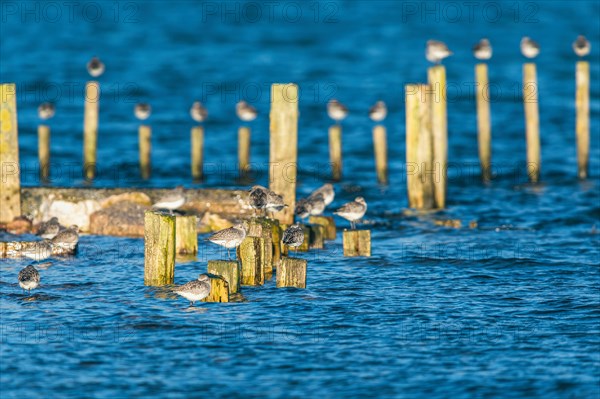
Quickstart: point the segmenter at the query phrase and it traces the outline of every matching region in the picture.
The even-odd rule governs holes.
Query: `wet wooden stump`
[[[85,94],[84,117],[84,146],[83,150],[84,154],[84,159],[83,172],[86,179],[91,180],[95,177],[96,171],[97,142],[99,111],[99,107],[100,87],[98,82],[91,81],[86,83]]]
[[[343,246],[344,256],[351,257],[363,256],[367,257],[371,257],[371,234],[370,230],[345,230],[343,233]]]
[[[176,253],[180,255],[194,255],[198,253],[197,219],[197,215],[176,215]]]
[[[337,235],[336,226],[333,217],[325,216],[309,216],[309,223],[312,225],[320,225],[324,227],[324,238],[327,240],[335,240]]]
[[[250,220],[248,232],[248,236],[259,237],[263,238],[264,242],[264,251],[262,258],[264,261],[264,271],[267,278],[271,276],[273,272],[273,264],[275,263],[274,254],[273,230],[273,226],[280,223],[267,218],[254,218]]]
[[[174,276],[175,259],[176,225],[175,216],[163,212],[153,211],[146,211],[144,221],[144,246],[145,250],[144,265],[144,284],[150,286],[161,286],[169,284],[173,284]]]
[[[434,206],[438,209],[445,209],[447,182],[447,156],[448,148],[447,125],[447,94],[446,71],[444,65],[437,65],[429,68],[428,73],[428,82],[433,93],[433,100],[430,104],[431,110],[431,127],[433,156],[432,163],[433,170],[424,172],[434,173],[432,180],[434,188]]]
[[[487,64],[483,63],[478,63],[475,68],[476,82],[476,97],[477,115],[478,137],[478,147],[482,178],[485,183],[491,181],[491,118],[489,93],[488,72]]]
[[[325,228],[321,225],[316,224],[314,225],[310,225],[310,232],[309,247],[312,249],[324,249],[325,233]]]
[[[230,301],[230,296],[229,285],[225,278],[223,277],[209,274],[211,285],[211,290],[208,296],[201,301],[204,302],[210,302],[225,303]]]
[[[255,237],[247,236],[238,248],[238,257],[241,263],[241,285],[254,286],[264,284],[265,278],[265,268],[263,255],[265,251],[265,240],[260,237]]]
[[[227,281],[229,289],[229,294],[234,294],[240,292],[241,268],[241,264],[237,261],[209,260],[208,263],[207,272],[212,275],[223,277]]]
[[[0,84],[0,158],[2,163],[0,169],[0,222],[8,223],[13,221],[15,217],[21,216],[21,197],[20,178],[18,134],[17,115],[16,92],[16,84]]]
[[[276,284],[277,288],[289,287],[302,288],[306,288],[307,265],[307,261],[303,259],[283,257],[280,266],[277,270]]]

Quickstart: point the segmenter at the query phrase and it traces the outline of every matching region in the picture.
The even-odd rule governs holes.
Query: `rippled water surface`
[[[327,126],[324,104],[333,96],[348,105],[351,115],[344,123],[344,174],[334,206],[362,194],[370,204],[366,218],[373,235],[372,258],[342,258],[341,235],[323,250],[301,255],[309,260],[307,290],[276,289],[273,278],[263,287],[244,287],[245,303],[189,305],[166,290],[143,286],[143,240],[82,236],[76,258],[58,259],[40,271],[43,285],[29,298],[17,287],[16,276],[25,261],[3,260],[0,267],[1,341],[1,398],[156,397],[222,397],[593,398],[600,397],[600,274],[599,101],[600,7],[594,2],[479,2],[472,17],[463,3],[429,2],[430,14],[421,2],[363,1],[307,3],[280,2],[271,15],[265,4],[237,2],[93,2],[103,11],[98,21],[83,1],[71,19],[65,5],[57,22],[51,9],[39,8],[40,18],[22,12],[41,3],[6,1],[17,8],[3,8],[0,42],[0,80],[18,84],[20,151],[24,186],[37,186],[36,106],[43,101],[55,101],[58,113],[52,121],[52,184],[58,186],[81,186],[82,98],[86,61],[94,54],[105,60],[98,149],[99,175],[94,186],[235,187],[237,123],[232,109],[241,96],[249,99],[261,113],[252,126],[254,179],[267,183],[269,85],[274,82],[297,82],[301,87],[299,136],[300,196],[327,180]],[[427,79],[423,43],[430,38],[444,39],[456,54],[447,60],[450,179],[447,211],[425,216],[406,215],[403,85]],[[531,35],[543,48],[538,63],[542,151],[542,184],[530,186],[524,172],[525,146],[518,43],[522,35]],[[492,102],[494,181],[486,187],[479,182],[471,46],[483,35],[491,40],[495,53],[488,69],[498,95]],[[574,56],[569,45],[580,32],[591,40],[591,179],[577,182],[574,131]],[[365,111],[379,98],[389,104],[390,186],[381,188],[375,181],[370,124]],[[206,125],[206,182],[194,185],[189,176],[189,106],[195,98],[205,102],[211,115]],[[145,182],[137,178],[137,125],[131,109],[138,100],[152,103],[153,177]],[[198,261],[177,263],[175,283],[184,283],[206,270],[206,261],[220,255],[201,240]],[[461,219],[462,229],[434,225],[439,219]],[[295,21],[294,6],[303,14]],[[458,21],[451,4],[462,13]]]

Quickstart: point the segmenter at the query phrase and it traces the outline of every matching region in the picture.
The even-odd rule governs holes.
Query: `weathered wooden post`
[[[525,63],[523,67],[523,97],[525,113],[526,125],[527,159],[527,173],[531,182],[535,183],[539,181],[541,169],[541,153],[539,126],[538,89],[535,63]]]
[[[576,67],[576,133],[577,151],[578,173],[579,179],[586,179],[588,175],[589,150],[590,142],[590,112],[589,108],[590,100],[590,69],[589,62],[585,61],[578,61]]]
[[[382,125],[376,125],[373,129],[373,137],[375,160],[377,179],[380,184],[385,185],[388,183],[388,168],[387,149],[387,145],[386,128]]]
[[[240,290],[241,270],[241,264],[237,261],[209,260],[207,269],[208,273],[217,276],[221,276],[227,281],[229,289],[229,293],[232,294],[238,293]]]
[[[266,218],[253,218],[249,224],[247,236],[260,237],[264,240],[264,245],[262,248],[263,252],[261,258],[262,259],[265,278],[270,278],[273,272],[273,264],[278,263],[279,259],[274,260],[273,225],[279,223],[276,221],[274,222]]]
[[[306,288],[307,266],[307,261],[304,259],[292,258],[284,257],[280,265],[277,270],[276,283],[277,288],[289,287],[302,288]]]
[[[91,180],[95,177],[96,169],[96,156],[99,110],[100,88],[99,83],[95,81],[91,81],[86,83],[85,93],[84,116],[84,163],[83,172],[84,176],[87,180]]]
[[[425,84],[409,84],[405,86],[406,126],[406,156],[407,188],[409,207],[421,210],[434,208],[434,194],[432,174],[433,152],[431,126],[431,94],[430,86]]]
[[[241,263],[241,285],[260,285],[264,284],[265,278],[265,263],[263,258],[265,251],[265,240],[261,237],[255,237],[247,236],[242,242],[238,249],[238,257]]]
[[[47,182],[49,178],[50,142],[50,126],[42,124],[38,126],[38,149],[39,171],[39,176],[41,181]]]
[[[284,224],[292,224],[294,220],[294,213],[296,193],[297,158],[298,99],[299,101],[298,86],[294,84],[273,84],[271,88],[270,133],[270,148],[269,189],[283,196],[284,201],[287,206],[284,210],[275,214],[275,218]]]
[[[198,252],[197,220],[197,215],[176,215],[176,254],[192,255],[196,255]]]
[[[325,234],[325,230],[324,226],[317,224],[309,226],[310,230],[310,239],[309,241],[311,249],[324,249]]]
[[[250,165],[250,142],[251,132],[249,127],[241,126],[238,131],[238,156],[239,170],[240,176],[244,175],[249,171]]]
[[[204,131],[202,126],[196,126],[191,129],[191,162],[192,176],[195,181],[200,181],[203,177],[203,158],[204,136]]]
[[[342,140],[342,129],[340,124],[334,124],[329,129],[329,141],[330,161],[332,168],[332,178],[335,182],[341,180],[342,170],[342,146],[341,142]]]
[[[0,164],[0,201],[2,205],[0,207],[0,222],[12,222],[14,218],[21,215],[20,174],[18,132],[16,97],[16,84],[0,84]]]
[[[151,172],[151,127],[147,125],[139,125],[139,151],[140,171],[142,179],[149,179]]]
[[[335,222],[332,217],[319,215],[317,216],[309,216],[309,223],[312,225],[320,225],[324,227],[324,240],[335,240],[337,234]]]
[[[173,284],[175,261],[176,223],[175,216],[163,212],[153,211],[146,211],[144,222],[144,246],[145,250],[144,275],[144,284],[150,286],[160,286],[169,284]]]
[[[344,256],[351,257],[361,256],[370,257],[371,255],[371,237],[370,230],[344,230],[343,235],[343,246]]]
[[[476,84],[477,123],[478,125],[478,142],[479,156],[481,168],[482,178],[485,182],[491,181],[491,117],[489,96],[488,69],[486,63],[480,63],[475,66]]]
[[[230,291],[228,283],[224,277],[209,274],[211,285],[211,290],[208,296],[201,301],[204,302],[210,302],[225,303],[230,301]]]
[[[433,168],[434,204],[435,208],[441,209],[445,208],[447,184],[447,150],[448,146],[447,131],[447,118],[446,71],[444,65],[437,65],[429,68],[428,73],[428,81],[434,97],[431,98],[431,127],[433,146]]]

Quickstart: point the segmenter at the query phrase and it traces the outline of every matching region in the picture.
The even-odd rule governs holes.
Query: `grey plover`
[[[93,77],[97,77],[101,76],[104,72],[105,70],[105,66],[101,60],[97,57],[93,57],[87,64],[87,70],[89,74]]]
[[[38,288],[40,281],[40,275],[37,269],[33,265],[29,265],[18,272],[18,281],[19,285],[23,290],[27,290],[30,293],[32,289]]]
[[[230,258],[230,248],[237,248],[242,242],[245,238],[247,233],[245,225],[241,223],[235,225],[232,227],[218,231],[206,239],[211,242],[224,247],[227,249],[227,254],[229,260]]]
[[[304,241],[304,232],[302,227],[297,223],[287,228],[284,232],[282,238],[282,242],[287,246],[293,248],[297,251],[297,249]]]
[[[184,190],[183,186],[178,186],[170,192],[160,198],[157,202],[153,204],[153,208],[158,209],[166,209],[172,214],[174,210],[178,209],[179,207],[183,206],[186,201]]]
[[[197,101],[195,101],[192,105],[190,109],[190,115],[194,121],[198,122],[199,123],[203,122],[207,119],[208,115],[208,112],[201,102]]]
[[[242,100],[236,104],[236,113],[239,119],[245,122],[250,122],[256,119],[257,115],[256,109],[245,101]]]
[[[337,123],[339,123],[347,117],[348,113],[348,109],[336,99],[331,99],[327,104],[327,110],[328,116],[332,119]]]
[[[491,59],[493,53],[491,44],[487,38],[482,38],[473,48],[473,53],[475,58],[481,60],[487,60]]]
[[[79,230],[77,225],[73,225],[68,228],[61,231],[54,237],[51,240],[52,245],[59,247],[72,253],[76,248],[78,244],[79,238]]]
[[[145,120],[149,118],[151,114],[151,107],[149,104],[143,103],[139,103],[135,105],[134,109],[134,113],[135,117],[139,120]]]
[[[540,52],[540,48],[539,44],[528,37],[523,37],[520,43],[520,49],[522,54],[527,58],[532,59],[536,57]]]
[[[55,114],[55,108],[54,104],[46,102],[41,104],[38,107],[38,115],[40,119],[45,120],[52,118]]]
[[[305,198],[306,199],[301,199],[296,202],[295,211],[294,211],[297,216],[302,219],[305,219],[309,217],[311,213],[312,208],[312,204],[309,200]]]
[[[369,112],[369,116],[372,121],[376,122],[380,122],[384,120],[386,118],[387,114],[387,107],[385,103],[386,102],[379,100],[381,101],[377,101],[370,109]]]
[[[197,280],[194,280],[173,289],[173,292],[181,296],[190,301],[190,306],[193,306],[196,301],[200,301],[207,297],[210,293],[211,289],[211,282],[210,277],[206,274],[200,274]]]
[[[345,204],[333,213],[351,222],[351,229],[355,229],[356,221],[360,220],[365,214],[367,210],[367,205],[365,200],[361,197],[357,197],[355,200]]]
[[[256,211],[261,210],[265,208],[267,204],[268,192],[269,190],[262,186],[254,185],[249,191],[248,199],[250,205],[255,211],[255,217],[256,215]]]
[[[287,205],[285,204],[282,196],[270,190],[267,190],[267,196],[265,208],[265,212],[269,213],[275,213],[280,211],[284,209]]]
[[[311,193],[311,195],[322,194],[326,206],[327,206],[332,203],[335,197],[335,193],[333,185],[329,183],[327,183],[315,190]]]
[[[19,252],[21,255],[37,262],[48,258],[52,256],[52,243],[46,239],[42,241],[37,241],[33,243],[25,249]]]
[[[39,226],[36,234],[41,237],[45,239],[51,239],[55,237],[59,232],[63,228],[58,221],[57,217],[53,217],[46,222],[42,222]]]
[[[325,205],[324,197],[322,193],[315,193],[317,194],[313,194],[307,199],[310,203],[310,214],[316,216],[322,214],[325,209],[326,203]]]
[[[586,56],[590,53],[591,49],[591,45],[589,41],[582,35],[579,35],[572,45],[574,51],[577,56],[582,57]]]
[[[426,43],[426,59],[430,62],[435,64],[439,64],[444,59],[454,54],[449,49],[445,43],[440,41],[434,40],[428,40]]]

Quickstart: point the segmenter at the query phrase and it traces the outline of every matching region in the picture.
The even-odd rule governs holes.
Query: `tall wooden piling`
[[[371,234],[370,230],[345,230],[343,233],[343,248],[344,256],[349,257],[354,257],[358,256],[371,257]]]
[[[260,285],[264,284],[265,279],[264,262],[265,242],[263,238],[259,237],[253,237],[247,236],[242,242],[238,250],[238,254],[241,264],[241,285]]]
[[[297,84],[273,84],[271,88],[270,133],[270,149],[269,188],[282,196],[287,207],[274,215],[282,224],[292,224],[294,220],[294,213],[296,194],[297,156],[298,105],[299,94]]]
[[[381,125],[376,125],[373,129],[373,137],[375,160],[376,171],[378,182],[383,185],[386,185],[388,182],[388,170],[387,147],[387,143],[386,128]]]
[[[144,246],[145,250],[144,265],[144,284],[150,286],[160,286],[169,284],[173,284],[174,275],[175,259],[176,225],[175,216],[163,212],[151,211],[146,211],[144,222]]]
[[[262,247],[263,252],[261,256],[262,266],[264,270],[265,278],[270,278],[273,272],[273,265],[274,261],[273,257],[274,253],[273,232],[273,225],[279,223],[276,221],[274,222],[266,218],[253,218],[249,224],[247,235],[254,237],[259,237],[263,239],[264,243]]]
[[[2,205],[0,207],[0,222],[12,222],[14,218],[21,215],[21,200],[19,152],[16,95],[16,84],[0,84],[0,201]]]
[[[139,125],[139,153],[140,171],[142,179],[149,179],[151,172],[151,127],[146,125]]]
[[[283,257],[281,264],[277,271],[276,282],[277,288],[289,287],[302,288],[306,288],[307,266],[307,261],[304,259]]]
[[[538,88],[535,63],[525,63],[523,66],[523,97],[525,113],[526,125],[527,159],[527,173],[531,182],[535,183],[539,181],[541,169],[541,153],[539,125]]]
[[[239,169],[240,175],[243,175],[249,171],[250,161],[250,141],[251,133],[249,127],[240,127],[238,131],[238,159]]]
[[[405,88],[406,120],[406,160],[407,188],[409,207],[416,209],[434,209],[434,194],[432,173],[433,153],[431,125],[431,91],[428,84],[407,84]]]
[[[447,150],[448,146],[447,129],[447,116],[446,71],[444,65],[437,65],[428,69],[428,82],[433,92],[433,96],[431,102],[431,126],[433,146],[433,166],[434,206],[439,209],[444,209],[446,201],[447,179]]]
[[[47,182],[49,178],[50,144],[50,130],[49,126],[45,125],[38,125],[38,149],[39,171],[39,176],[41,181]]]
[[[486,63],[480,63],[475,66],[476,84],[477,123],[478,127],[478,147],[482,178],[486,182],[491,181],[491,117],[489,96],[488,69]]]
[[[84,154],[84,160],[83,173],[85,178],[89,180],[93,179],[95,177],[96,169],[96,159],[98,126],[99,112],[100,87],[98,82],[94,81],[91,81],[86,83],[85,93],[84,116],[84,146],[83,150]]]
[[[176,250],[176,254],[195,255],[198,253],[197,215],[176,215],[176,242],[175,246]]]
[[[207,269],[208,273],[217,276],[221,276],[227,281],[229,289],[229,293],[232,294],[238,293],[240,290],[241,266],[238,261],[209,260]]]
[[[332,168],[332,179],[336,181],[341,180],[342,170],[342,129],[340,124],[334,124],[329,129],[329,143],[330,161]]]
[[[203,177],[203,158],[204,136],[204,131],[202,126],[196,126],[191,129],[191,170],[192,176],[195,181],[200,181]]]
[[[588,175],[589,149],[590,143],[590,72],[589,62],[585,61],[578,61],[576,67],[576,132],[577,152],[578,174],[579,179],[585,179]]]

